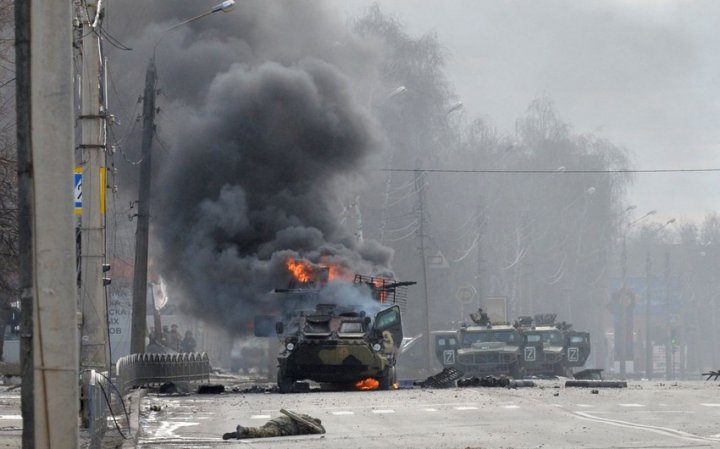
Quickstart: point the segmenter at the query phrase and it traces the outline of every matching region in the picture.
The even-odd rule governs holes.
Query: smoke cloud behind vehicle
[[[158,122],[167,144],[157,155],[153,185],[152,227],[158,271],[168,279],[171,291],[184,297],[194,313],[207,320],[223,323],[231,331],[239,321],[252,321],[255,311],[261,309],[270,289],[287,287],[291,276],[284,263],[290,257],[305,258],[314,262],[337,263],[352,271],[368,275],[389,274],[392,250],[372,241],[360,241],[341,222],[343,200],[351,189],[362,184],[362,171],[370,155],[383,147],[385,140],[362,98],[362,87],[372,75],[373,49],[346,36],[342,24],[330,18],[324,2],[306,3],[245,1],[232,14],[216,14],[172,32],[164,32],[173,22],[171,14],[191,16],[199,11],[171,11],[159,2],[145,8],[146,17],[159,20],[138,31],[139,38],[128,43],[142,54],[155,49],[163,104]],[[125,58],[129,67],[144,67],[136,53]]]

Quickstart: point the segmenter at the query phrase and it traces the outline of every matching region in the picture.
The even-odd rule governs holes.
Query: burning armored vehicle
[[[301,302],[305,307],[297,307],[288,319],[276,323],[276,332],[281,340],[281,350],[278,359],[277,383],[281,392],[293,392],[297,381],[309,380],[344,388],[369,389],[390,389],[396,382],[396,365],[398,350],[403,339],[401,313],[406,301],[406,288],[415,282],[397,282],[390,279],[357,275],[349,282],[328,283],[326,271],[321,273],[320,281],[305,282],[298,288],[275,291],[296,298],[302,298]]]

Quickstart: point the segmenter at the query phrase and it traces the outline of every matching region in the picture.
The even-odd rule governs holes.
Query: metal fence
[[[90,439],[90,449],[98,449],[102,447],[103,438],[108,427],[108,419],[110,407],[110,402],[111,392],[107,373],[99,373],[91,369],[87,391],[88,420]]]
[[[198,382],[209,381],[211,368],[208,355],[204,353],[154,354],[149,353],[133,354],[120,358],[116,364],[117,379],[116,384],[124,396],[132,387],[155,386],[172,381]]]

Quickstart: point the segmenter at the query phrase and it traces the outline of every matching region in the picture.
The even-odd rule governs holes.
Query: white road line
[[[720,403],[700,403],[700,405],[707,407],[720,407]]]
[[[564,407],[562,404],[552,403],[553,404],[549,404],[552,406],[561,408]]]
[[[457,406],[453,408],[456,410],[462,411],[467,410],[476,410],[479,408],[475,406]]]
[[[431,412],[437,412],[438,410],[434,408],[425,408],[424,411]]]
[[[253,415],[249,418],[252,419],[270,419],[271,417],[271,415]]]
[[[662,435],[670,436],[692,441],[711,441],[715,442],[720,441],[720,439],[712,437],[704,437],[675,429],[657,426],[653,426],[606,418],[597,417],[585,412],[575,412],[575,415],[583,419],[599,422],[626,428],[647,430],[648,431]]]
[[[646,406],[642,404],[632,403],[622,403],[617,405],[624,407],[644,407]]]
[[[0,420],[22,420],[22,416],[20,415],[0,415]]]
[[[354,415],[354,412],[350,411],[333,411],[330,413],[337,416],[344,415]]]
[[[591,408],[592,406],[593,405],[585,404],[576,404],[576,406],[586,408]]]
[[[521,407],[517,405],[505,405],[501,407],[505,409],[517,409]]]
[[[395,413],[395,411],[394,410],[386,409],[381,409],[379,410],[372,410],[373,413],[378,414],[388,414]]]

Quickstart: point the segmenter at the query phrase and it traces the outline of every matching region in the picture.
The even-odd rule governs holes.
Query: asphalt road
[[[284,395],[267,393],[176,396],[147,395],[143,403],[139,448],[257,447],[262,448],[450,448],[454,449],[477,448],[720,448],[720,382],[630,382],[628,389],[600,389],[597,395],[588,389],[564,388],[562,381],[540,381],[538,387],[513,390],[498,388],[458,388],[443,390],[412,389],[392,391],[355,392],[317,392]],[[272,417],[279,416],[280,407],[321,418],[327,434],[247,440],[221,441],[222,433],[234,430],[235,425],[259,426]],[[149,411],[151,405],[159,406],[161,411]]]

